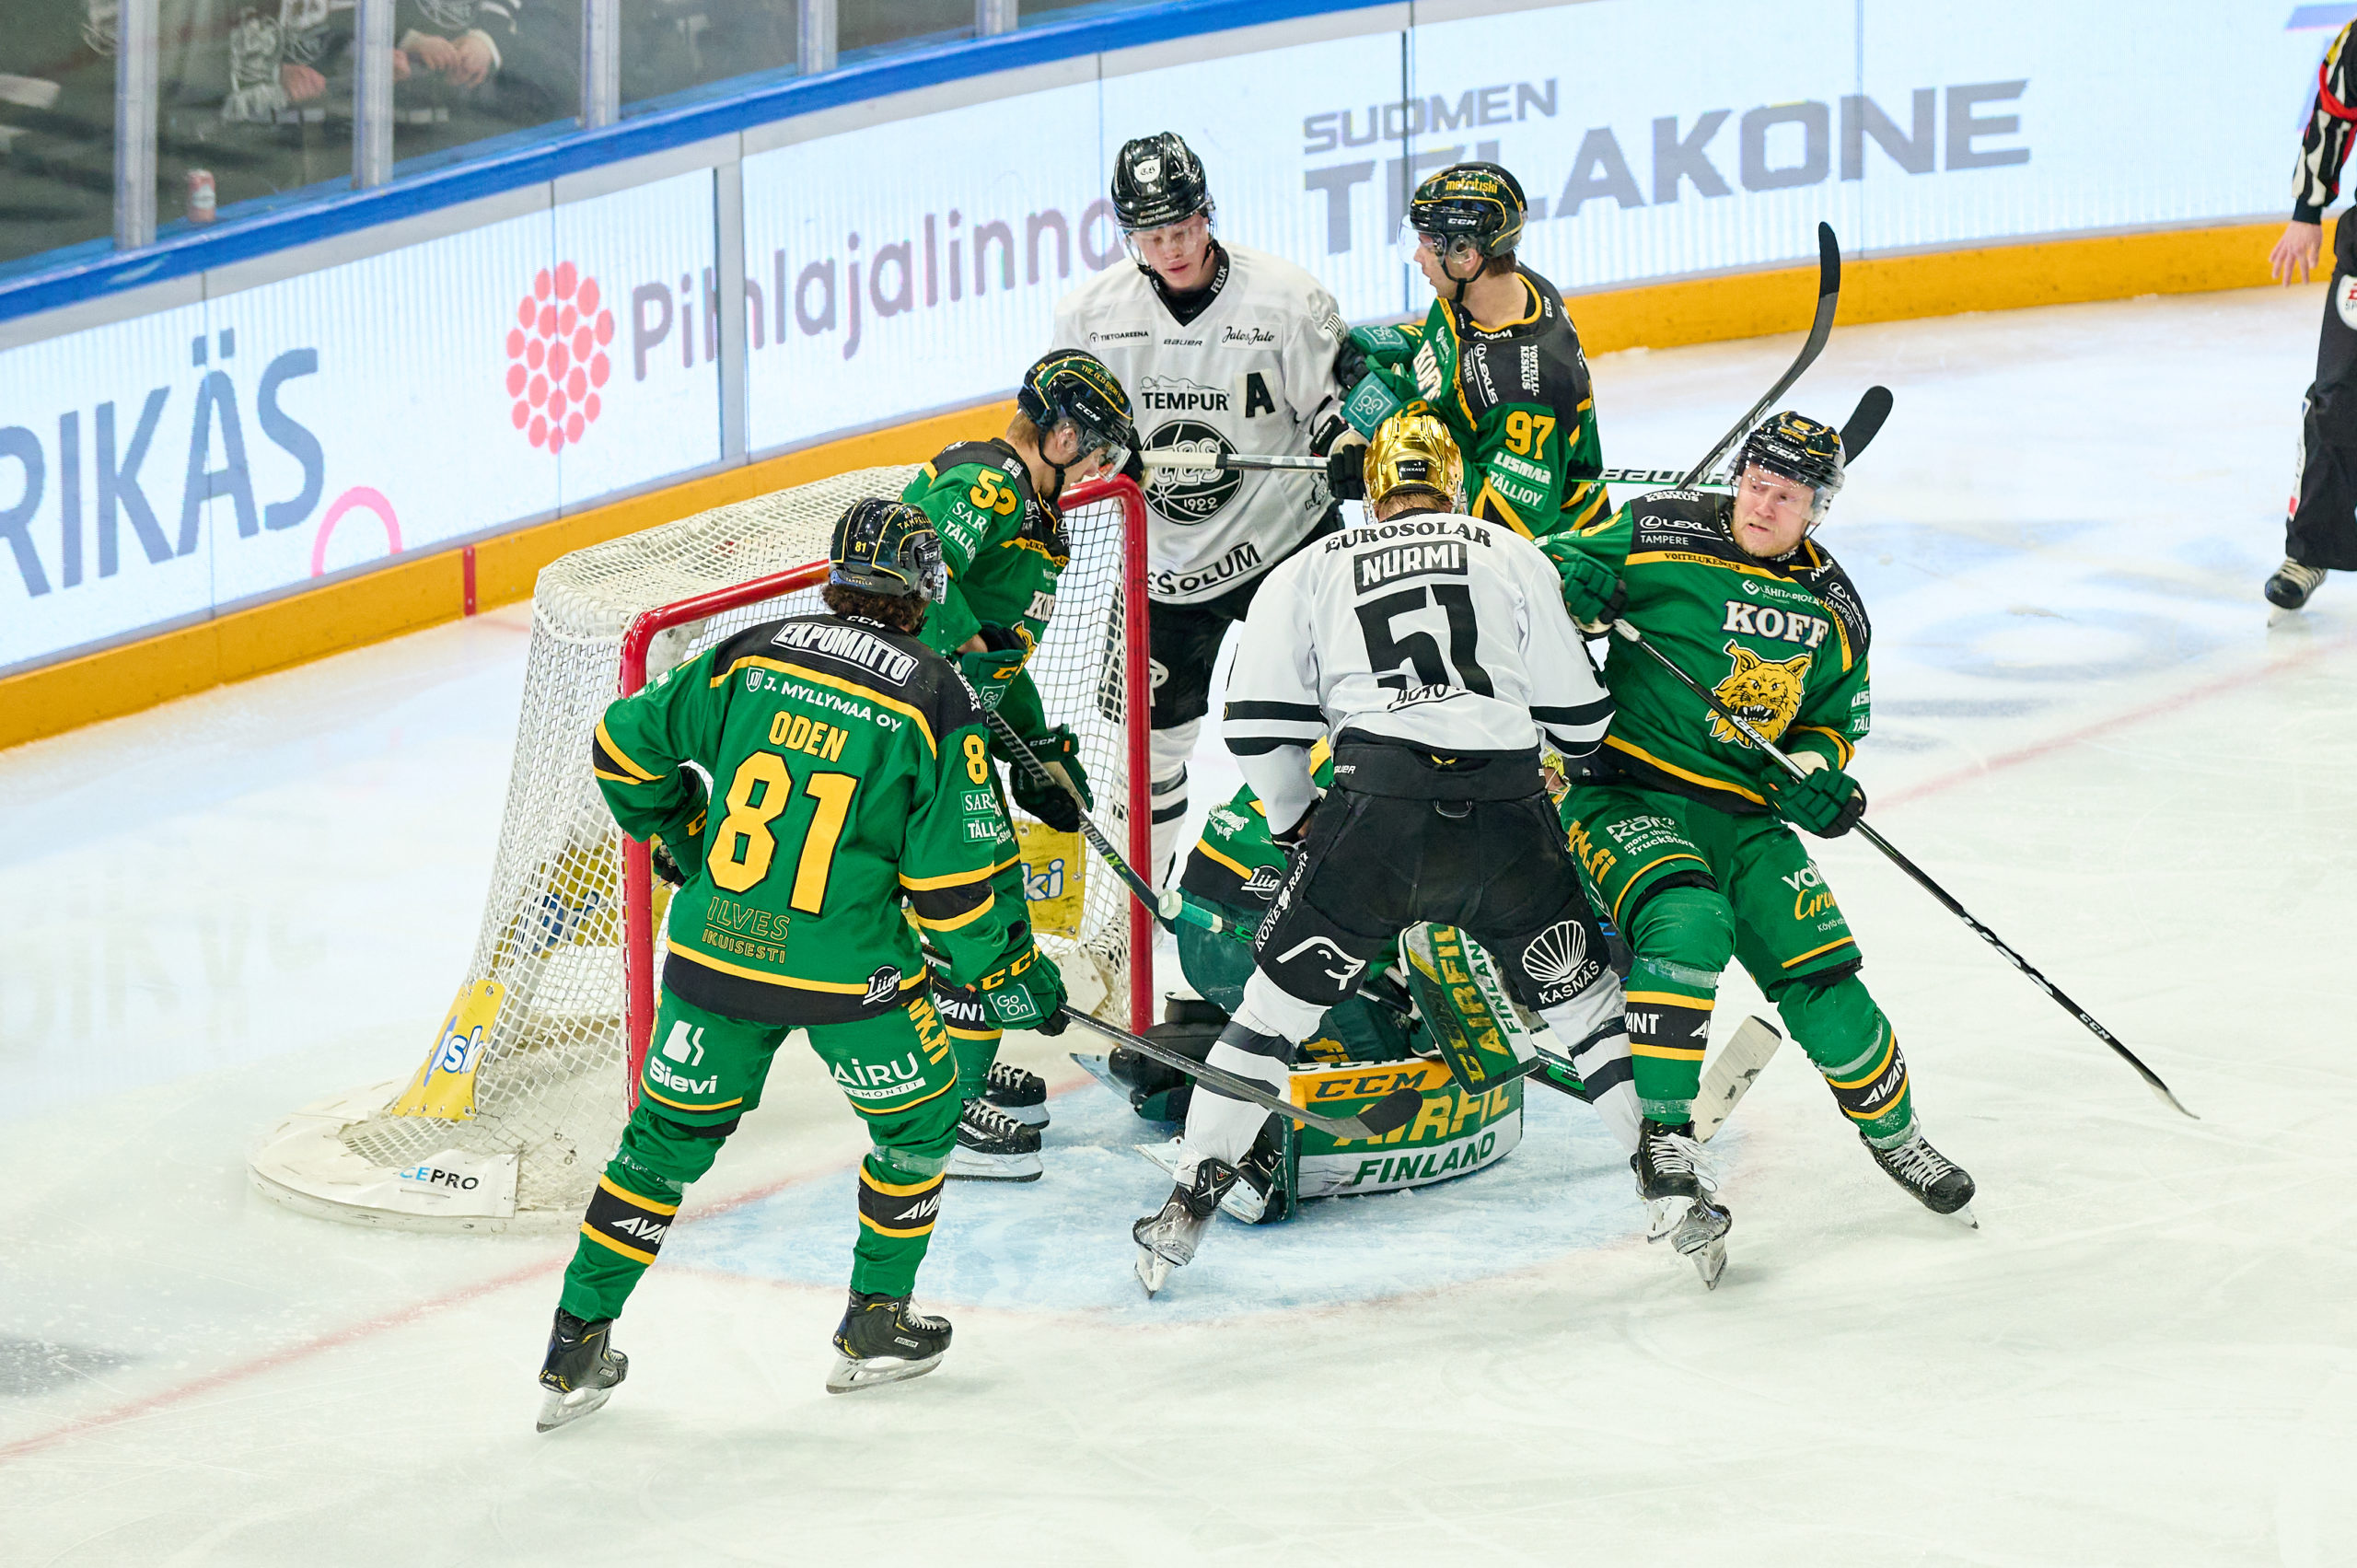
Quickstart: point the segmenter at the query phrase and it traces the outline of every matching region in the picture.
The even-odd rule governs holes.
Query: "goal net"
[[[832,524],[857,497],[900,494],[914,467],[861,470],[705,513],[565,555],[542,572],[536,587],[525,689],[498,849],[476,947],[462,984],[415,1074],[325,1098],[289,1115],[254,1147],[249,1171],[261,1191],[302,1209],[343,1220],[416,1227],[490,1230],[575,1219],[621,1133],[652,1023],[660,978],[659,921],[668,890],[650,878],[646,847],[622,837],[606,808],[588,765],[592,729],[609,703],[736,632],[762,621],[818,610]],[[1047,633],[1028,665],[1051,723],[1074,726],[1100,824],[1137,865],[1147,863],[1146,684],[1143,501],[1134,484],[1114,479],[1074,489],[1064,511],[1072,554]],[[1151,1018],[1150,923],[1114,875],[1090,864],[1077,835],[1056,834],[1016,815],[1035,926],[1079,1005],[1142,1029]]]

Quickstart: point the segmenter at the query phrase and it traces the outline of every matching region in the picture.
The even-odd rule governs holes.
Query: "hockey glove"
[[[1067,996],[1058,966],[1038,948],[1026,925],[1015,947],[999,966],[975,982],[993,1021],[1004,1028],[1028,1028],[1050,1036],[1062,1033],[1067,1024],[1059,1012]]]
[[[1038,780],[1021,761],[1008,757],[1013,800],[1022,810],[1060,832],[1078,831],[1081,808],[1060,784]],[[1069,726],[1059,726],[1041,736],[1026,739],[1037,760],[1051,768],[1062,767],[1091,810],[1095,807],[1092,790],[1079,759],[1077,738]]]
[[[1614,571],[1570,540],[1559,535],[1539,540],[1539,548],[1556,570],[1561,580],[1564,603],[1573,621],[1585,630],[1597,631],[1620,615],[1626,605],[1626,588]]]
[[[1371,438],[1386,421],[1409,406],[1378,377],[1371,374],[1359,379],[1351,389],[1343,403],[1342,412],[1350,425],[1363,436]]]
[[[1352,388],[1367,374],[1369,364],[1367,347],[1355,332],[1347,332],[1343,338],[1332,364],[1336,386],[1345,389]]]
[[[1834,838],[1846,833],[1864,815],[1867,807],[1866,795],[1854,779],[1814,752],[1795,752],[1794,761],[1811,770],[1796,780],[1775,769],[1766,779],[1767,791],[1777,814],[1817,837]]]
[[[701,841],[707,820],[708,790],[700,775],[683,767],[679,773],[688,791],[688,800],[648,837],[652,872],[675,888],[684,885],[702,869]]]
[[[1368,442],[1351,432],[1339,440],[1326,454],[1328,481],[1330,495],[1337,501],[1364,501],[1365,497],[1364,466]]]
[[[1133,446],[1129,452],[1127,459],[1120,472],[1120,476],[1144,488],[1146,483],[1146,472],[1143,459],[1143,450]]]
[[[986,646],[981,651],[963,652],[955,656],[958,668],[974,691],[980,707],[985,712],[996,712],[1005,697],[1007,687],[1022,670],[1030,650],[1014,632],[984,623],[977,633]]]

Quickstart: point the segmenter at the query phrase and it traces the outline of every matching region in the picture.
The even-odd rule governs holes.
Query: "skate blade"
[[[999,1111],[1016,1121],[1036,1129],[1044,1129],[1051,1124],[1050,1113],[1045,1104],[1019,1107],[987,1102]]]
[[[1966,1227],[1977,1231],[1980,1227],[1969,1202],[1942,1217],[1956,1222]]]
[[[839,1354],[825,1386],[829,1394],[841,1394],[925,1376],[937,1367],[946,1352],[918,1359],[882,1356],[855,1359]]]
[[[1140,1245],[1134,1263],[1135,1274],[1151,1301],[1166,1284],[1173,1265],[1172,1261],[1149,1248]]]
[[[536,1423],[536,1431],[544,1434],[570,1423],[596,1411],[610,1399],[612,1391],[610,1387],[577,1388],[563,1394],[552,1389],[546,1392]]]
[[[1726,1265],[1724,1240],[1713,1239],[1688,1254],[1695,1263],[1698,1272],[1706,1290],[1714,1291]]]
[[[943,1175],[948,1179],[1017,1183],[1036,1181],[1042,1176],[1044,1167],[1038,1154],[1014,1156],[972,1156],[955,1151]]]

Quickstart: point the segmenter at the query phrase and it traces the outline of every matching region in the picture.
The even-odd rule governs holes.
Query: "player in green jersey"
[[[920,634],[926,645],[958,666],[984,708],[994,710],[1042,761],[1060,764],[1086,798],[1091,794],[1071,726],[1048,723],[1037,687],[1025,667],[1044,635],[1070,552],[1060,505],[1068,489],[1123,467],[1137,440],[1128,397],[1109,369],[1086,351],[1060,349],[1032,365],[1017,393],[1017,409],[1003,438],[954,444],[935,457],[905,488],[901,499],[925,513],[940,538],[950,582]],[[978,993],[946,983],[935,953],[936,995],[955,1051],[962,1110],[948,1174],[952,1179],[1028,1181],[1041,1175],[1039,1130],[1047,1124],[1046,1086],[1037,1074],[996,1060],[1002,1033]],[[1062,790],[1036,783],[1028,770],[1006,761],[1016,806],[1061,832],[1077,831],[1079,808]],[[1023,899],[1023,875],[1010,837],[995,878],[997,894],[1017,907]]]
[[[1864,793],[1844,770],[1870,726],[1867,616],[1854,586],[1812,534],[1842,481],[1840,436],[1824,424],[1787,412],[1760,425],[1740,448],[1733,497],[1672,490],[1646,495],[1589,529],[1544,540],[1574,620],[1594,627],[1620,616],[1810,771],[1799,781],[1785,775],[1641,649],[1615,637],[1605,672],[1616,710],[1596,779],[1567,792],[1562,814],[1596,906],[1624,934],[1636,954],[1624,1001],[1643,1122],[1634,1165],[1659,1226],[1714,1283],[1730,1219],[1700,1166],[1690,1119],[1720,971],[1738,959],[1773,1002],[1881,1168],[1934,1213],[1968,1214],[1972,1179],[1924,1140],[1893,1028],[1859,979],[1861,953],[1821,872],[1788,823],[1822,838],[1846,833],[1865,809]]]
[[[1609,515],[1592,383],[1576,331],[1553,284],[1515,260],[1527,210],[1522,189],[1510,172],[1492,163],[1466,163],[1445,168],[1421,183],[1411,201],[1401,238],[1436,296],[1422,324],[1354,329],[1337,364],[1349,392],[1343,412],[1355,430],[1368,436],[1403,408],[1426,408],[1443,420],[1465,458],[1469,513],[1535,538],[1593,525]],[[1350,459],[1339,449],[1333,461],[1335,482],[1348,488]]]
[[[632,1116],[590,1201],[565,1279],[543,1370],[542,1431],[595,1411],[627,1370],[610,1341],[612,1321],[660,1248],[688,1185],[710,1168],[723,1142],[757,1103],[777,1047],[799,1028],[868,1127],[873,1147],[860,1167],[851,1294],[828,1387],[837,1392],[929,1372],[949,1344],[949,1324],[911,1312],[908,1300],[937,1214],[957,1120],[955,1067],[911,922],[945,957],[951,980],[978,988],[1002,1025],[1039,1027],[1062,1002],[1061,978],[1034,945],[1023,904],[996,897],[992,881],[1005,830],[980,713],[966,683],[915,636],[946,582],[936,535],[915,507],[880,499],[857,502],[835,526],[825,613],[764,623],[734,634],[610,706],[596,729],[590,757],[602,793],[625,833],[659,841],[664,860],[683,881],[668,908],[661,1001]],[[690,761],[707,772],[724,792],[712,802]]]

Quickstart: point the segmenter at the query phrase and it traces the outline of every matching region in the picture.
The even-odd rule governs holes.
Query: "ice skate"
[[[2271,605],[2287,610],[2301,610],[2325,580],[2328,569],[2305,565],[2287,557],[2263,585],[2263,595]]]
[[[1669,1241],[1677,1251],[1693,1261],[1706,1288],[1714,1289],[1726,1262],[1724,1238],[1732,1226],[1731,1211],[1714,1202],[1714,1183],[1689,1121],[1670,1126],[1647,1118],[1641,1123],[1639,1150],[1630,1160],[1649,1214],[1648,1242]]]
[[[1207,1156],[1198,1162],[1192,1183],[1176,1185],[1159,1213],[1136,1221],[1132,1232],[1138,1248],[1134,1269],[1150,1299],[1161,1289],[1171,1269],[1191,1262],[1201,1237],[1223,1198],[1238,1178],[1235,1169],[1223,1162]]]
[[[828,1392],[838,1394],[923,1376],[937,1367],[950,1343],[953,1330],[946,1319],[919,1314],[911,1309],[909,1297],[865,1294],[851,1292],[845,1315],[832,1340],[839,1355],[826,1383]]]
[[[1040,1075],[1005,1062],[997,1062],[989,1069],[981,1099],[1014,1121],[1036,1130],[1049,1126],[1051,1118],[1044,1103],[1047,1097],[1046,1082]]]
[[[628,1360],[610,1343],[611,1318],[588,1322],[560,1309],[556,1313],[539,1382],[547,1391],[535,1427],[544,1434],[595,1411],[610,1399],[611,1390],[626,1377]]]
[[[1038,1180],[1042,1173],[1039,1133],[1035,1127],[1027,1126],[979,1096],[964,1104],[957,1131],[957,1143],[944,1173],[948,1179],[1022,1182]]]
[[[1956,1219],[1972,1229],[1980,1228],[1969,1206],[1977,1190],[1971,1176],[1929,1144],[1918,1127],[1900,1144],[1886,1149],[1866,1141],[1866,1148],[1885,1173],[1933,1213]]]

